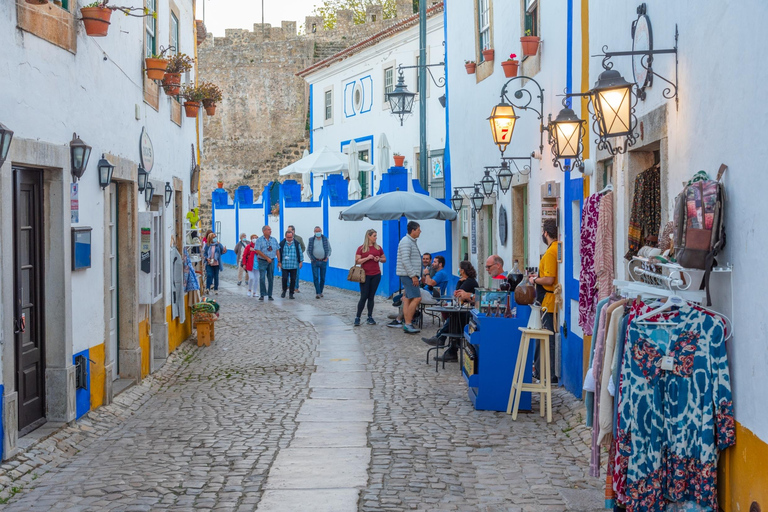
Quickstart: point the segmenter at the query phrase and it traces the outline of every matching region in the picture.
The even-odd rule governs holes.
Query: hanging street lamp
[[[600,137],[613,137],[629,135],[633,132],[633,90],[634,84],[626,81],[618,71],[611,69],[601,72],[590,93],[597,118]]]
[[[397,115],[400,119],[401,127],[403,124],[404,117],[411,114],[416,93],[410,92],[404,82],[404,75],[402,69],[399,69],[398,81],[393,91],[388,94],[387,98],[390,104],[390,110],[393,115]]]
[[[550,114],[548,126],[549,143],[552,147],[553,161],[554,166],[562,169],[567,172],[574,168],[581,168],[583,165],[582,159],[584,128],[585,122],[577,117],[574,111],[567,107],[562,109],[553,121]],[[571,165],[564,168],[561,166],[560,159],[572,159]]]
[[[10,144],[13,137],[14,132],[9,129],[4,125],[0,122],[0,167],[3,165],[6,159],[9,152]]]
[[[86,144],[78,137],[76,133],[73,133],[73,138],[70,143],[71,163],[71,171],[75,181],[81,178],[87,166],[92,148]]]
[[[451,199],[452,208],[458,213],[462,209],[463,205],[463,198],[459,192],[458,188],[454,188],[454,194]]]
[[[486,167],[484,171],[484,176],[480,181],[480,185],[485,196],[485,197],[489,197],[492,195],[496,180],[490,176],[490,170],[494,167]]]
[[[148,179],[148,173],[142,166],[138,166],[138,177],[137,181],[139,193],[143,193],[147,187]]]
[[[105,189],[111,182],[112,177],[115,166],[106,159],[103,153],[102,156],[97,165],[98,171],[99,183],[102,189]]]
[[[167,208],[172,200],[173,190],[171,186],[170,182],[166,182],[164,191],[164,195],[165,207]]]
[[[473,208],[475,212],[479,212],[482,208],[484,203],[484,197],[482,192],[480,192],[479,187],[476,183],[474,187],[474,192],[471,197],[471,201]]]
[[[504,153],[511,140],[516,121],[520,117],[516,115],[513,105],[506,103],[502,98],[502,102],[496,105],[493,109],[491,115],[488,119],[490,122],[494,143],[498,146],[503,156]]]
[[[153,198],[154,194],[154,186],[151,182],[147,182],[145,190],[144,188],[145,203],[149,206]]]
[[[511,182],[514,176],[509,167],[508,161],[503,161],[500,169],[497,174],[497,178],[499,183],[499,187],[503,194],[506,194],[511,186]]]

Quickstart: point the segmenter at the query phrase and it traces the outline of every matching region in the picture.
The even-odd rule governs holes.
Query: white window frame
[[[482,51],[491,47],[491,8],[490,10],[491,0],[478,0],[478,35],[479,49],[482,56]]]
[[[395,88],[397,81],[397,68],[395,60],[389,61],[383,64],[382,69],[382,109],[387,111],[390,107],[387,95],[389,91],[390,92]],[[392,69],[392,80],[391,89],[388,91],[387,88],[387,80],[386,75],[388,70]]]
[[[152,286],[152,304],[163,298],[164,284],[163,261],[165,257],[164,251],[163,234],[163,215],[157,211],[153,216],[152,223],[152,251],[151,264]]]
[[[170,44],[173,48],[172,53],[176,55],[180,54],[179,43],[179,20],[175,12],[171,11],[170,16]]]
[[[145,37],[146,39],[145,50],[147,58],[151,57],[153,53],[159,50],[157,43],[157,21],[152,15],[144,17],[145,23]],[[145,0],[145,5],[150,12],[156,12],[157,8],[157,0]],[[150,44],[151,41],[155,44]]]
[[[323,125],[325,126],[333,124],[334,120],[334,90],[333,86],[329,86],[324,89],[322,98],[323,114]],[[330,104],[327,103],[330,98]]]

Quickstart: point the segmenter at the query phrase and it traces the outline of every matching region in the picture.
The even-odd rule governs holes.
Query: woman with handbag
[[[382,248],[377,243],[377,233],[375,229],[370,229],[365,233],[364,243],[357,249],[355,257],[355,264],[361,266],[365,273],[365,277],[364,282],[360,282],[360,290],[361,296],[357,306],[357,312],[354,323],[355,327],[360,325],[360,319],[363,309],[367,301],[367,310],[368,314],[367,323],[374,326],[376,323],[372,316],[374,304],[375,295],[381,280],[381,274],[380,263],[387,261]]]
[[[210,293],[211,286],[213,283],[215,295],[218,295],[219,275],[221,267],[221,257],[227,250],[225,246],[219,242],[216,233],[210,233],[208,236],[208,242],[204,250],[204,252],[207,264],[206,269],[206,285],[207,293]]]

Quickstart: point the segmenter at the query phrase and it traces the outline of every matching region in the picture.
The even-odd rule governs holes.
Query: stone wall
[[[384,21],[381,6],[370,6],[367,11],[365,24],[353,25],[351,11],[337,11],[337,28],[325,31],[320,17],[305,17],[305,34],[298,34],[296,22],[283,21],[280,28],[254,23],[252,31],[241,29],[227,29],[224,37],[214,38],[210,33],[198,51],[200,80],[214,82],[222,89],[224,97],[213,116],[204,116],[204,137],[200,180],[201,198],[201,216],[205,226],[210,220],[208,213],[211,193],[220,179],[230,193],[239,185],[247,184],[258,191],[270,181],[278,180],[277,171],[301,157],[304,148],[308,148],[308,86],[296,73],[369,37],[413,14],[411,0],[397,0],[398,18]]]

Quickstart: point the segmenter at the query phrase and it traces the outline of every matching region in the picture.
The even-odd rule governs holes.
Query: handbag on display
[[[363,268],[359,266],[355,265],[349,271],[347,278],[347,280],[351,282],[364,283],[365,281],[365,272]]]

